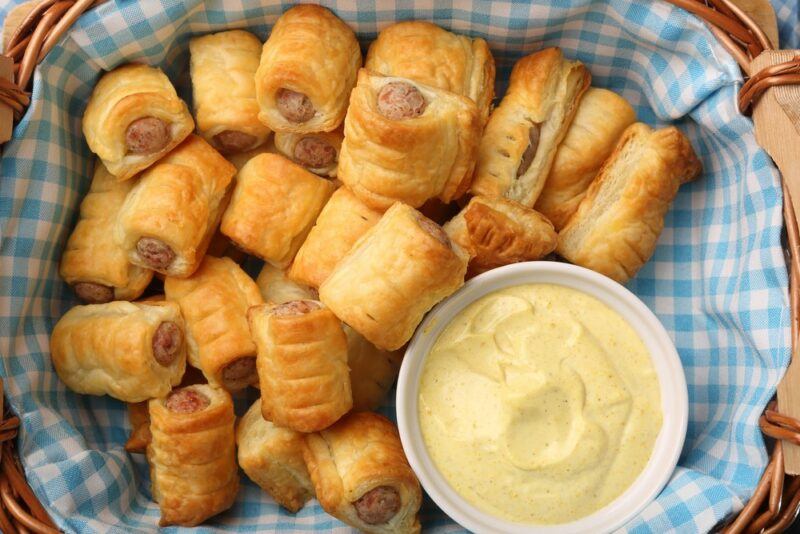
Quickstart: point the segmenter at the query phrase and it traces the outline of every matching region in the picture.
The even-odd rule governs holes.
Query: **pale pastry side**
[[[311,133],[333,131],[342,123],[347,109],[350,92],[355,84],[356,74],[362,63],[360,47],[353,30],[326,8],[316,5],[299,5],[288,10],[278,19],[262,49],[260,63],[255,75],[256,93],[260,111],[258,119],[275,132]]]
[[[142,304],[123,301],[116,301],[111,303],[76,306],[67,312],[55,325],[50,340],[51,358],[56,372],[67,387],[78,393],[94,395],[108,395],[125,402],[138,402],[165,395],[175,385],[179,383],[184,372],[186,361],[185,326],[177,304],[167,302]]]
[[[304,455],[317,498],[326,512],[363,532],[372,534],[415,533],[420,531],[418,513],[422,498],[420,485],[405,456],[396,427],[383,416],[369,412],[350,414],[326,430],[306,435]]]
[[[680,185],[696,178],[702,170],[702,165],[685,136],[675,126],[654,130],[645,124],[636,123],[627,128],[612,154],[603,166],[573,215],[559,234],[557,253],[571,262],[596,271],[622,283],[633,277],[652,255],[663,227],[664,217]]]
[[[365,68],[384,75],[409,78],[425,84],[468,97],[474,101],[480,111],[482,122],[486,122],[494,94],[495,72],[495,62],[487,43],[481,38],[471,39],[465,36],[452,33],[432,23],[425,21],[405,21],[393,24],[383,29],[370,46],[365,62]]]
[[[340,187],[332,196],[319,215],[314,226],[295,257],[288,274],[293,281],[312,287],[319,287],[338,263],[349,251],[357,240],[381,218],[382,212],[371,208],[362,202],[347,187]]]
[[[550,219],[557,231],[561,229],[574,212],[600,168],[611,153],[625,129],[636,121],[635,111],[624,98],[608,90],[595,88],[589,88],[582,99],[571,125],[557,151],[554,162],[541,193],[535,204],[535,209]]]
[[[187,106],[178,96],[171,82],[160,69],[141,64],[131,63],[117,68],[104,74],[95,86],[82,118],[82,129],[90,150],[102,160],[108,171],[120,180],[126,180],[153,164],[184,140],[194,130],[194,122]]]
[[[271,132],[257,117],[259,109],[256,99],[254,77],[259,64],[262,44],[256,36],[244,30],[231,30],[192,38],[189,45],[193,101],[198,133],[215,148],[224,154],[247,152],[266,142]]]
[[[266,262],[257,277],[256,281],[265,303],[272,304],[281,304],[295,300],[318,300],[318,293],[316,289],[293,281],[288,277],[285,271]]]
[[[303,434],[293,430],[277,426],[261,417],[261,402],[259,398],[240,420],[237,426],[236,437],[238,448],[238,463],[249,478],[268,493],[282,506],[293,513],[301,509],[314,495],[313,487],[303,459]]]
[[[301,432],[313,432],[328,427],[352,408],[352,398],[347,360],[347,339],[340,321],[332,312],[316,300],[298,300],[276,305],[252,306],[247,312],[252,336],[258,349],[257,366],[262,395],[261,412],[265,419],[277,425]]]
[[[133,181],[119,181],[109,173],[101,161],[97,159],[90,188],[80,205],[79,219],[66,244],[59,267],[59,274],[73,289],[79,298],[86,303],[96,304],[119,300],[133,300],[140,296],[152,279],[153,270],[129,263],[126,252],[115,240],[114,230],[120,210],[128,194],[134,185]]]
[[[472,188],[472,193],[487,196],[504,196],[529,207],[533,207],[551,170],[557,149],[566,134],[583,95],[589,86],[591,77],[587,69],[579,62],[566,60],[559,48],[548,48],[522,58],[514,65],[506,94],[498,107],[492,112],[480,143]]]
[[[159,526],[164,527],[172,525],[188,527],[195,526],[231,507],[237,496],[239,487],[234,427],[235,419],[232,399],[225,390],[205,384],[198,384],[174,390],[167,395],[150,400],[149,407],[151,439],[147,449],[153,499],[159,504],[161,515]]]
[[[344,128],[345,138],[342,145],[337,176],[348,187],[366,204],[376,209],[385,210],[394,202],[402,202],[417,208],[430,198],[438,197],[446,203],[460,197],[469,189],[482,125],[478,109],[474,102],[466,97],[419,83],[407,78],[382,76],[363,69],[358,74],[358,83],[352,93]]]
[[[452,242],[442,228],[405,204],[397,203],[390,208],[377,223],[358,240],[350,251],[337,265],[320,287],[320,300],[342,320],[378,347],[389,350],[399,349],[408,341],[425,313],[437,303],[463,285],[468,259],[468,254]]]
[[[197,269],[213,236],[228,200],[228,189],[236,169],[200,137],[192,135],[187,140],[143,174],[128,196],[120,211],[118,224],[115,229],[116,239],[127,252],[129,261],[172,277],[188,277]]]
[[[258,383],[256,368],[256,348],[251,338],[246,316],[248,308],[264,303],[255,282],[231,259],[206,256],[198,269],[191,277],[184,279],[167,277],[164,283],[166,298],[179,304],[185,320],[189,363],[202,371],[209,383],[234,392]]]
[[[281,268],[288,266],[308,234],[315,220],[335,188],[331,182],[313,174],[282,156],[265,152],[248,161],[238,174],[230,203],[222,219],[220,230],[244,250]]]
[[[398,374],[403,355],[403,350],[387,351],[376,347],[357,332],[345,324],[344,329],[347,336],[348,346],[348,365],[350,369],[350,378],[353,401],[353,411],[370,411],[375,410],[382,404],[393,385]]]
[[[448,222],[444,227],[450,238],[470,254],[470,276],[498,267],[516,262],[539,260],[555,250],[557,242],[557,235],[551,222],[541,214],[514,201],[500,197],[475,196],[459,214]]]

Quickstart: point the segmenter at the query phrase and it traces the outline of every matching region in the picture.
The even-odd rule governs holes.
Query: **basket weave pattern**
[[[750,72],[750,62],[762,52],[774,48],[770,40],[748,15],[729,0],[666,0],[706,20],[714,34],[729,51],[749,77],[739,93],[739,107],[744,113],[755,103],[763,92],[773,86],[800,83],[800,57],[757,73]],[[751,499],[737,517],[722,528],[728,533],[752,532],[777,533],[787,530],[800,512],[800,477],[784,476],[782,439],[800,445],[800,421],[778,413],[773,401],[759,421],[764,434],[776,440],[770,461]],[[17,121],[30,103],[29,88],[35,66],[42,60],[81,14],[106,0],[43,0],[31,9],[7,41],[4,54],[14,61],[14,81],[0,80],[0,102],[10,106]],[[16,457],[15,444],[19,419],[9,412],[0,410],[0,531],[6,533],[54,533],[59,532],[28,485]],[[790,276],[790,295],[793,346],[797,348],[800,316],[800,255],[789,254]],[[800,234],[788,193],[784,184],[784,214],[790,251],[800,250]]]

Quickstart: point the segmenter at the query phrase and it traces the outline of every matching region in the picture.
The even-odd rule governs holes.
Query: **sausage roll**
[[[325,132],[334,130],[341,124],[348,106],[348,98],[356,80],[356,74],[362,63],[360,47],[354,32],[328,9],[315,5],[299,5],[288,10],[277,21],[263,47],[259,65],[255,75],[256,93],[260,110],[258,118],[273,131],[302,133]]]
[[[552,168],[541,193],[535,205],[535,209],[545,215],[553,224],[556,230],[560,230],[577,208],[585,193],[604,161],[608,158],[625,129],[636,121],[635,111],[624,98],[608,90],[595,88],[589,88],[582,99],[571,125],[557,151]]]
[[[301,134],[289,132],[276,132],[275,137],[275,144],[278,151],[288,158],[315,174],[332,178],[336,178],[340,150],[343,138],[342,128],[330,132],[325,132],[309,134]]]
[[[166,302],[136,303],[117,301],[108,303],[72,307],[55,325],[50,340],[51,357],[56,371],[63,382],[74,392],[95,395],[109,395],[125,402],[138,402],[164,395],[180,381],[185,369],[184,322],[177,304]]]
[[[494,95],[495,63],[487,42],[479,38],[473,39],[449,32],[432,23],[424,21],[405,21],[390,25],[381,31],[377,38],[370,46],[365,62],[365,68],[384,75],[402,77],[468,97],[475,102],[480,112],[482,123],[488,117],[491,103]]]
[[[702,165],[685,136],[675,127],[654,130],[641,123],[636,123],[627,128],[610,157],[602,167],[577,209],[559,234],[557,253],[571,262],[599,272],[621,283],[631,278],[652,255],[663,227],[664,217],[681,184],[696,178],[702,170]]]
[[[147,457],[150,467],[153,500],[159,504],[161,511],[160,527],[177,525],[191,527],[229,508],[235,500],[239,487],[239,477],[236,459],[234,423],[235,419],[232,399],[227,391],[205,384],[178,388],[165,397],[149,400],[152,439],[147,448]]]
[[[297,300],[282,304],[254,306],[247,311],[252,336],[258,349],[257,365],[262,395],[261,411],[264,418],[280,426],[303,432],[312,432],[328,427],[353,407],[347,360],[347,339],[339,319],[317,301]]]
[[[131,427],[131,434],[124,447],[127,452],[132,453],[144,453],[152,438],[150,431],[150,423],[148,401],[133,403],[127,403],[128,416]]]
[[[260,398],[250,408],[238,423],[236,437],[238,448],[238,463],[250,479],[272,496],[275,501],[293,513],[301,509],[309,499],[313,498],[313,487],[303,457],[303,434],[290,429],[276,426],[262,417]]]
[[[190,42],[190,66],[193,94],[193,100],[198,133],[223,154],[245,152],[263,144],[271,131],[257,119],[259,108],[256,99],[254,77],[259,64],[261,42],[255,35],[243,30],[231,30],[193,38]]]
[[[274,304],[282,304],[294,300],[318,300],[318,293],[316,289],[295,282],[289,279],[284,271],[267,263],[265,263],[257,278],[256,282],[263,298],[265,303]]]
[[[381,404],[394,383],[398,374],[403,355],[403,351],[387,351],[379,349],[350,327],[345,324],[344,328],[348,342],[348,365],[350,369],[350,378],[353,401],[353,411],[368,411],[377,409]]]
[[[308,234],[315,220],[335,188],[331,182],[316,176],[282,156],[264,153],[250,160],[239,172],[231,201],[222,219],[221,231],[243,249],[281,268],[288,266]]]
[[[442,228],[405,204],[397,203],[386,212],[378,223],[364,234],[345,257],[341,260],[320,287],[320,300],[341,319],[378,347],[389,350],[397,350],[408,341],[425,313],[438,302],[451,294],[463,284],[468,258],[467,254],[451,241]]]
[[[342,257],[346,255],[358,238],[378,222],[382,214],[364,204],[345,186],[335,192],[323,209],[305,241],[299,250],[289,271],[289,277],[296,282],[317,288],[327,277]]]
[[[529,207],[533,207],[550,172],[557,148],[566,134],[582,96],[589,86],[591,77],[587,69],[579,62],[565,60],[559,48],[548,48],[520,59],[514,66],[505,97],[490,116],[480,145],[472,190],[474,194],[489,196],[504,196]]]
[[[363,532],[370,533],[413,533],[421,531],[418,515],[422,497],[420,485],[406,459],[397,430],[389,420],[375,413],[363,412],[350,414],[328,429],[305,436],[304,458],[314,485],[317,498],[326,512]]]
[[[93,304],[105,303],[114,300],[132,300],[139,297],[151,281],[153,274],[152,270],[129,263],[126,251],[114,240],[114,230],[120,210],[134,182],[130,181],[121,182],[108,172],[99,159],[96,163],[90,190],[81,202],[79,220],[68,240],[59,267],[59,275],[71,286],[82,301]]]
[[[120,180],[125,180],[148,167],[181,143],[194,130],[194,122],[185,103],[179,98],[171,82],[160,69],[140,64],[129,64],[117,68],[103,75],[94,88],[83,116],[82,125],[83,132],[90,149],[100,158],[110,173]]]
[[[337,177],[363,201],[374,208],[384,210],[397,200],[417,208],[434,196],[447,203],[463,195],[469,187],[481,130],[478,108],[469,98],[403,78],[381,76],[362,69],[359,73],[357,85],[352,93],[344,128],[345,137],[341,149]]]
[[[556,249],[557,235],[550,221],[537,212],[518,203],[501,197],[489,197],[477,196],[472,198],[466,207],[443,227],[451,239],[470,254],[469,272],[473,275],[501,266],[513,263],[540,259]]]
[[[250,336],[246,314],[249,307],[264,303],[258,288],[252,279],[231,259],[206,256],[198,269],[191,277],[184,279],[167,277],[164,286],[167,299],[179,303],[186,323],[186,334],[188,345],[188,360],[191,365],[202,370],[209,383],[234,392],[259,382],[256,367],[256,348]]]
[[[193,135],[172,152],[143,174],[128,196],[120,211],[119,223],[116,227],[116,238],[127,252],[129,261],[134,264],[147,267],[172,277],[188,277],[197,269],[216,229],[227,201],[227,189],[235,173],[235,168],[201,138]]]

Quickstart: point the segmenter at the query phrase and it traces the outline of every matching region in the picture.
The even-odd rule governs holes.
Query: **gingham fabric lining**
[[[750,496],[765,465],[767,455],[756,421],[789,360],[789,329],[786,274],[780,242],[782,223],[780,181],[770,161],[755,143],[751,122],[737,114],[734,97],[741,76],[734,62],[697,19],[664,3],[640,0],[537,2],[403,2],[389,8],[387,3],[325,2],[368,42],[381,27],[395,20],[418,18],[488,39],[499,63],[498,79],[506,79],[513,59],[544,46],[557,45],[590,67],[595,85],[619,91],[636,107],[640,120],[657,126],[673,120],[691,139],[706,168],[700,180],[683,187],[668,217],[655,256],[628,286],[654,310],[674,339],[686,370],[690,401],[689,429],[679,468],[662,494],[625,528],[630,532],[704,532],[738,509]],[[90,154],[80,135],[80,116],[99,71],[133,59],[162,66],[184,95],[188,97],[188,36],[234,27],[247,27],[263,38],[285,5],[256,6],[254,1],[149,1],[108,3],[82,17],[36,71],[31,109],[18,127],[0,162],[0,347],[9,400],[22,419],[20,451],[30,483],[60,527],[69,532],[150,532],[158,520],[158,508],[151,502],[146,461],[121,449],[129,430],[124,405],[111,399],[73,395],[59,382],[48,360],[48,334],[57,318],[76,301],[57,275],[57,262],[89,180]],[[245,483],[235,506],[198,531],[348,531],[313,502],[295,515],[286,513],[250,482]],[[461,531],[427,499],[421,513],[424,529],[438,532]],[[394,408],[390,399],[383,411],[391,415]],[[253,398],[239,400],[240,411]]]

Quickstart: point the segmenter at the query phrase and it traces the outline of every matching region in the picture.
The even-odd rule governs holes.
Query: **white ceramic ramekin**
[[[659,494],[669,479],[677,463],[685,438],[688,415],[688,399],[684,372],[674,345],[658,319],[635,295],[619,284],[590,270],[564,263],[541,261],[514,264],[487,272],[467,282],[465,286],[433,309],[419,327],[406,352],[398,380],[396,406],[399,431],[404,449],[410,463],[425,490],[441,509],[464,527],[478,533],[493,533],[564,534],[590,532],[596,534],[613,531],[631,519]],[[419,383],[426,356],[439,335],[457,313],[479,298],[502,288],[531,283],[557,284],[578,290],[595,297],[625,318],[646,345],[658,376],[661,392],[663,423],[648,464],[630,488],[609,504],[591,515],[570,523],[554,525],[535,525],[509,522],[487,514],[469,503],[453,490],[436,468],[427,451],[420,429],[418,415],[418,395]]]

